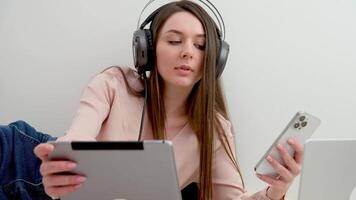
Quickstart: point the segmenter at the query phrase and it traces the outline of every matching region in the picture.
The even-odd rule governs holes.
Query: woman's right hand
[[[58,198],[66,195],[79,189],[83,182],[87,179],[83,176],[79,175],[72,175],[65,172],[68,172],[76,167],[76,163],[71,161],[62,160],[50,161],[48,156],[54,149],[54,145],[46,143],[42,143],[37,146],[34,150],[35,155],[42,161],[40,168],[40,172],[43,177],[43,182],[44,188],[46,193],[53,198]]]

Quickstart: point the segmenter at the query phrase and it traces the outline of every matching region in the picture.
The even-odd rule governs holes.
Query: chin
[[[196,81],[190,80],[177,80],[173,82],[171,82],[172,86],[183,88],[192,88],[194,85]]]

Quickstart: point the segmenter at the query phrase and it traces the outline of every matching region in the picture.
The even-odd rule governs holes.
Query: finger
[[[43,179],[43,183],[45,186],[46,187],[63,187],[80,184],[84,183],[86,181],[86,177],[78,175],[55,175],[57,174],[53,175],[45,176]]]
[[[294,139],[288,139],[288,141],[287,141],[290,146],[292,146],[295,151],[294,157],[296,162],[296,163],[301,164],[303,159],[304,152],[303,147],[303,145],[296,140]]]
[[[58,197],[64,196],[68,194],[78,190],[82,185],[83,184],[76,184],[78,185],[74,185],[59,187],[51,187],[45,188],[45,191],[49,196]]]
[[[42,176],[46,176],[51,174],[64,172],[68,172],[76,167],[78,165],[74,162],[70,161],[45,161],[47,162],[43,162],[40,167],[40,174],[41,172]]]
[[[286,184],[283,181],[277,178],[264,175],[258,174],[256,174],[257,177],[268,184],[272,186],[278,187],[282,187]]]
[[[297,164],[293,157],[292,158],[286,149],[282,144],[278,144],[277,147],[278,151],[279,151],[282,158],[284,162],[287,167],[288,170],[295,176],[297,176],[300,172],[300,165]]]
[[[44,143],[38,145],[37,145],[34,150],[35,155],[40,159],[41,159],[43,163],[43,161],[47,161],[48,160],[48,156],[52,151],[53,153],[54,147],[52,144]]]
[[[294,176],[281,164],[271,156],[269,154],[266,159],[268,162],[277,173],[285,180],[289,182],[292,180],[293,180]]]

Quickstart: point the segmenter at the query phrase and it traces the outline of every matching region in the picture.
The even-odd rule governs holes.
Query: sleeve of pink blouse
[[[80,99],[80,104],[71,126],[66,135],[59,139],[66,140],[94,140],[98,134],[101,128],[103,122],[106,118],[110,110],[112,97],[114,92],[110,86],[110,80],[113,78],[107,73],[103,72],[94,77],[84,90]]]
[[[243,189],[241,177],[237,170],[225,151],[223,146],[220,144],[218,148],[215,151],[212,167],[213,172],[213,199],[216,200],[270,200],[266,195],[266,189],[260,191],[254,194],[249,194]],[[231,131],[231,124],[228,122],[225,130],[230,144],[233,151],[235,154],[235,148],[234,137]]]

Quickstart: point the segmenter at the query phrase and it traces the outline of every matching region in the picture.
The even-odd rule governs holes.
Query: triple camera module
[[[305,116],[300,116],[298,120],[294,125],[294,128],[299,129],[299,130],[304,127],[307,126],[307,121]]]

